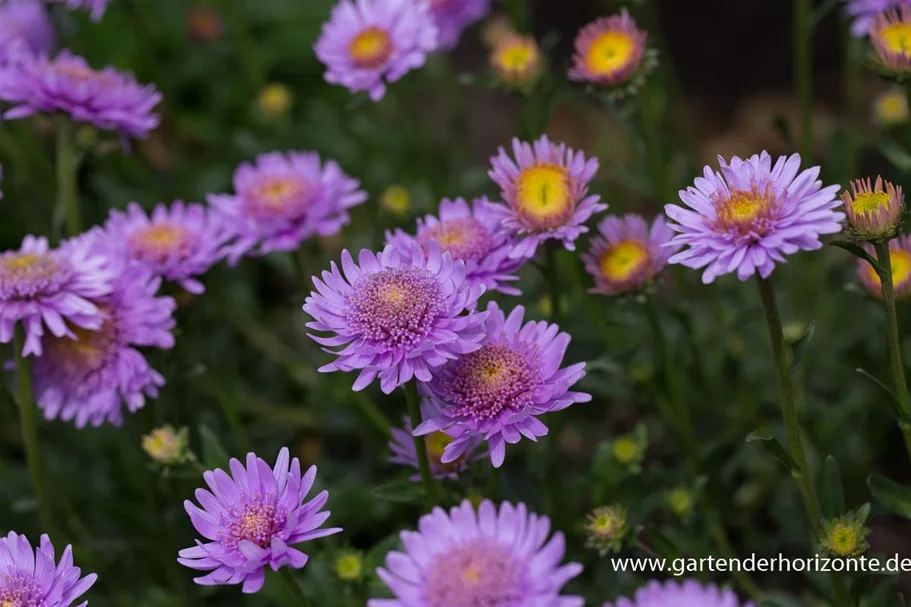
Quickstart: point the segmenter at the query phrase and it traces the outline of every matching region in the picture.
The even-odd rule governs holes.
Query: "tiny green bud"
[[[626,509],[619,505],[597,507],[590,515],[588,515],[585,527],[586,539],[586,547],[597,550],[602,556],[611,552],[616,552],[621,549],[628,532],[627,523],[627,514]]]
[[[360,580],[363,574],[363,558],[360,552],[352,551],[345,551],[336,558],[335,565],[335,571],[338,578],[346,582],[354,582]]]
[[[870,531],[865,525],[866,518],[870,508],[864,507],[855,512],[850,512],[840,517],[823,522],[823,534],[819,547],[821,551],[833,557],[848,558],[860,555],[869,548],[866,538]]]
[[[680,518],[686,520],[690,518],[694,512],[695,502],[694,496],[691,490],[685,486],[681,486],[673,489],[668,492],[666,497],[668,505],[672,512]]]

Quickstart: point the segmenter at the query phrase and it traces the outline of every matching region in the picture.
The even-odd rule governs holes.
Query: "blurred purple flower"
[[[120,426],[123,419],[123,403],[131,414],[143,407],[146,397],[157,397],[158,388],[166,382],[148,363],[137,347],[173,348],[174,340],[171,331],[176,324],[172,315],[177,305],[172,298],[155,296],[162,281],[142,264],[130,262],[111,249],[103,230],[96,228],[61,246],[63,250],[87,246],[95,253],[109,255],[108,262],[115,273],[113,291],[107,295],[92,300],[104,315],[103,324],[92,330],[74,329],[75,337],[49,337],[44,340],[44,355],[36,359],[33,367],[36,401],[48,420],[73,421],[79,429],[89,424],[97,427],[107,422]]]
[[[100,20],[104,14],[111,0],[49,0],[55,2],[66,3],[68,10],[86,10],[90,11],[91,19],[96,22]]]
[[[697,177],[693,185],[678,194],[686,207],[666,204],[665,211],[672,221],[670,228],[679,233],[671,240],[672,246],[687,246],[684,250],[672,256],[668,261],[696,269],[705,268],[702,277],[703,283],[711,283],[717,276],[736,271],[740,280],[746,280],[757,273],[765,279],[771,274],[776,264],[785,262],[785,256],[804,250],[815,250],[822,247],[820,235],[840,232],[845,214],[834,210],[843,203],[836,198],[838,184],[823,188],[818,178],[820,167],[813,167],[800,172],[800,155],[780,156],[773,167],[769,154],[765,151],[744,161],[735,156],[729,164],[719,156],[720,173],[705,166],[704,177]]]
[[[563,144],[555,145],[545,135],[531,144],[514,139],[512,145],[514,158],[510,157],[504,149],[500,147],[498,156],[491,158],[490,178],[500,187],[505,204],[491,204],[496,219],[510,233],[520,239],[508,257],[513,259],[533,257],[539,244],[550,238],[559,239],[568,250],[575,250],[574,240],[589,230],[584,224],[592,215],[606,209],[608,205],[599,203],[600,196],[589,194],[588,186],[598,169],[598,160],[594,158],[586,159],[582,152],[577,152]]]
[[[347,250],[342,253],[343,276],[333,261],[330,271],[322,271],[322,278],[312,277],[317,291],[311,293],[302,309],[315,319],[306,326],[314,331],[330,333],[327,338],[309,334],[326,352],[338,356],[337,360],[320,368],[320,372],[361,370],[352,388],[356,391],[363,389],[379,376],[383,392],[387,394],[414,378],[423,382],[431,380],[431,370],[458,356],[478,349],[483,335],[481,326],[487,314],[473,311],[484,288],[467,282],[464,262],[454,261],[449,253],[441,253],[438,247],[432,245],[427,253],[414,242],[408,254],[389,245],[379,254],[362,249],[357,265]],[[337,352],[332,347],[344,347]]]
[[[445,49],[450,49],[456,46],[464,30],[471,25],[481,20],[489,14],[491,6],[491,0],[424,0],[429,2],[431,14],[439,32],[439,47]]]
[[[613,603],[606,603],[603,607],[664,607],[671,605],[678,607],[742,607],[755,607],[755,603],[749,602],[741,603],[734,593],[728,589],[723,589],[713,585],[704,585],[700,582],[695,580],[686,580],[681,583],[671,580],[660,582],[653,580],[638,590],[633,599],[622,598]]]
[[[639,29],[627,10],[623,9],[619,15],[600,18],[582,28],[575,41],[575,53],[569,75],[571,80],[586,82],[604,86],[619,86],[631,80],[641,67],[646,53],[647,33]]]
[[[33,53],[44,53],[49,52],[54,41],[54,31],[49,17],[41,0],[8,0],[0,3],[0,65],[6,62],[13,54],[23,50]],[[25,49],[16,49],[21,44]]]
[[[275,571],[284,566],[300,569],[306,565],[309,556],[291,546],[340,532],[340,528],[320,528],[330,516],[330,511],[320,512],[328,500],[328,492],[324,490],[308,502],[304,502],[314,483],[318,469],[312,465],[302,477],[299,459],[290,459],[288,448],[282,448],[274,468],[253,453],[247,455],[245,466],[235,458],[230,461],[231,475],[220,469],[205,472],[203,476],[211,491],[198,488],[195,495],[202,509],[187,499],[185,508],[197,532],[210,541],[203,543],[197,539],[196,546],[180,551],[178,561],[188,568],[213,572],[194,580],[198,585],[231,585],[243,583],[243,593],[256,593],[262,588],[267,564]]]
[[[609,295],[625,294],[642,290],[666,267],[669,258],[674,252],[674,248],[665,246],[674,235],[663,217],[657,217],[650,228],[646,220],[638,214],[629,214],[622,216],[609,216],[598,225],[599,236],[592,238],[590,252],[582,255],[586,270],[595,278],[595,287],[589,292]]]
[[[895,300],[906,298],[911,294],[911,235],[902,235],[889,242],[890,257]],[[882,285],[880,277],[874,269],[867,261],[857,259],[857,274],[860,281],[869,293],[877,298],[882,298]],[[868,244],[865,248],[873,258],[877,259],[875,249]]]
[[[862,37],[868,34],[875,18],[878,14],[883,12],[892,7],[911,4],[908,0],[847,0],[845,8],[846,12],[854,19],[851,26],[851,33],[857,37]]]
[[[39,548],[34,549],[25,536],[10,531],[6,537],[0,537],[0,605],[15,607],[68,607],[92,587],[98,577],[95,573],[81,577],[81,570],[73,565],[72,547],[67,545],[58,563],[55,558],[55,548],[46,534],[41,536]],[[77,607],[88,605],[86,600]]]
[[[377,568],[377,574],[395,595],[396,599],[369,599],[367,607],[409,607],[417,605],[428,607],[508,606],[513,607],[584,607],[583,598],[576,596],[561,596],[560,592],[567,582],[582,573],[582,566],[576,562],[559,565],[565,554],[565,538],[559,531],[549,538],[550,521],[547,517],[529,513],[524,504],[501,503],[499,509],[489,500],[483,500],[477,510],[466,500],[448,512],[438,507],[418,521],[418,531],[407,531],[400,533],[404,552],[393,551],[386,556],[386,568]]]
[[[327,236],[335,234],[350,221],[348,209],[364,202],[368,196],[359,189],[359,182],[344,174],[338,164],[331,160],[322,163],[318,154],[310,152],[273,152],[258,156],[253,164],[244,161],[234,172],[234,194],[209,194],[209,201],[219,215],[227,234],[233,241],[227,248],[229,263],[233,265],[252,250],[255,254],[263,255],[276,251],[295,251],[302,241],[314,235]]]
[[[387,243],[408,251],[411,243],[417,241],[427,252],[429,243],[433,242],[444,252],[449,252],[456,261],[464,261],[466,266],[466,280],[471,284],[479,284],[490,290],[497,290],[508,295],[520,295],[522,291],[502,283],[517,281],[519,277],[514,274],[523,263],[523,259],[510,259],[509,254],[515,245],[514,240],[503,230],[489,201],[485,198],[475,200],[471,207],[462,197],[454,200],[444,199],[440,202],[439,217],[429,215],[417,220],[417,236],[412,236],[400,229],[386,235]]]
[[[204,291],[204,285],[193,277],[203,274],[223,256],[222,247],[225,241],[225,231],[219,216],[200,204],[185,204],[181,201],[175,201],[170,208],[162,204],[157,205],[150,216],[136,203],[131,203],[125,211],[112,211],[104,227],[107,237],[118,254],[146,265],[156,275],[171,281],[175,281],[189,293],[198,294]]]
[[[427,0],[341,0],[333,9],[330,20],[323,25],[322,33],[314,48],[317,57],[328,67],[325,76],[327,82],[344,86],[353,92],[368,91],[372,100],[377,101],[385,95],[386,83],[396,82],[408,72],[424,65],[427,55],[438,49],[438,31]]]
[[[424,437],[427,449],[432,474],[436,478],[456,479],[460,473],[466,470],[470,461],[480,459],[473,454],[482,442],[479,437],[474,438],[461,456],[452,462],[444,463],[440,459],[446,447],[462,433],[461,429],[453,428],[452,433],[440,431],[429,434]],[[412,434],[413,427],[409,418],[404,417],[404,428],[392,428],[392,437],[388,445],[393,454],[389,462],[411,467],[419,471],[419,463],[414,438]],[[420,474],[415,474],[410,480],[421,481]],[[425,418],[428,412],[426,407],[422,407]]]
[[[15,326],[21,322],[26,333],[22,355],[42,355],[42,338],[45,326],[57,339],[74,340],[79,330],[97,330],[103,323],[103,313],[96,304],[97,299],[111,293],[114,274],[107,265],[107,259],[95,252],[86,243],[73,243],[51,250],[45,237],[26,236],[19,250],[0,253],[0,343],[9,343],[13,338]]]
[[[101,129],[117,131],[128,136],[142,138],[159,124],[160,117],[152,111],[162,98],[153,85],[139,85],[131,74],[120,72],[111,67],[99,71],[91,68],[84,59],[63,50],[52,59],[42,54],[23,53],[0,69],[0,101],[14,105],[2,115],[7,119],[23,118],[39,112],[53,113],[66,112],[74,121],[90,123]]]
[[[433,413],[415,430],[414,435],[423,435],[442,430],[452,433],[457,429],[461,434],[445,448],[441,461],[446,464],[460,458],[476,438],[481,437],[488,443],[492,465],[499,468],[504,461],[506,445],[518,442],[523,436],[534,441],[548,433],[547,427],[538,419],[539,415],[562,410],[573,404],[591,401],[591,395],[568,390],[585,375],[585,363],[578,363],[562,369],[560,365],[571,339],[567,333],[559,333],[558,325],[531,321],[523,326],[524,307],[516,306],[507,318],[495,302],[490,302],[484,328],[486,335],[480,347],[443,366],[424,387]]]

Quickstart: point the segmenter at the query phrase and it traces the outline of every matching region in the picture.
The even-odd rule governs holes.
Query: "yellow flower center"
[[[517,179],[516,190],[516,203],[520,212],[535,228],[542,229],[552,228],[561,224],[572,214],[574,203],[569,173],[566,168],[553,164],[531,166],[523,170]]]
[[[357,34],[351,41],[349,50],[353,63],[358,67],[364,69],[374,69],[383,65],[391,56],[393,48],[390,36],[386,31],[375,26],[366,29]]]
[[[875,116],[878,121],[885,124],[895,124],[907,121],[909,112],[908,109],[907,99],[903,91],[890,91],[880,96],[877,100],[875,106]]]
[[[624,32],[614,31],[608,31],[601,34],[591,45],[585,58],[587,68],[594,74],[600,76],[609,76],[626,67],[633,56],[636,48],[636,42],[631,36]]]
[[[360,556],[356,554],[347,554],[338,558],[336,562],[336,572],[339,578],[343,580],[350,581],[358,579],[361,577],[363,569],[363,562]]]
[[[511,36],[500,41],[493,52],[492,61],[494,68],[504,80],[517,81],[534,76],[539,60],[539,51],[534,41],[515,36]]]
[[[851,203],[853,212],[858,215],[865,214],[871,214],[889,206],[891,198],[887,192],[862,192],[857,194]]]
[[[268,85],[262,89],[258,98],[258,106],[263,113],[269,116],[279,116],[284,114],[288,109],[291,103],[291,94],[288,88],[282,84],[274,83]]]
[[[191,231],[182,225],[169,223],[157,223],[142,228],[133,233],[129,238],[128,242],[133,253],[143,260],[162,263],[170,256],[176,253],[183,252],[190,246],[193,240],[193,235]]]
[[[441,431],[437,431],[426,436],[425,440],[429,456],[435,461],[438,462],[447,446],[455,440],[451,436]]]
[[[251,187],[248,195],[244,197],[250,214],[259,219],[270,220],[278,218],[289,219],[295,219],[303,216],[307,211],[309,200],[307,184],[303,179],[289,176],[267,176]]]
[[[630,240],[620,242],[609,249],[601,256],[600,263],[601,272],[606,278],[617,281],[624,281],[629,279],[644,268],[649,262],[649,253],[643,242]]]
[[[619,520],[613,511],[597,514],[591,521],[590,526],[591,531],[601,536],[610,536],[617,532],[620,526],[619,524]]]
[[[383,302],[388,305],[394,310],[400,308],[405,301],[406,295],[404,290],[398,284],[388,284],[381,287],[379,295]]]
[[[178,457],[180,450],[179,440],[172,430],[165,428],[159,428],[142,437],[142,448],[153,460],[164,463],[169,463],[174,461]]]
[[[639,454],[639,445],[633,438],[627,437],[623,437],[618,439],[614,442],[612,451],[616,460],[623,464],[627,464],[635,460]]]
[[[401,186],[393,185],[386,189],[382,195],[380,201],[383,206],[390,211],[397,214],[405,214],[410,208],[410,195],[408,190]]]
[[[896,54],[907,56],[911,56],[911,23],[901,22],[897,22],[889,25],[882,29],[879,33],[879,37],[889,51]]]
[[[773,206],[774,196],[770,186],[761,191],[754,186],[750,191],[743,191],[732,189],[728,195],[717,194],[713,197],[715,205],[716,219],[716,227],[728,231],[732,230],[743,233],[762,232],[764,223]]]
[[[463,575],[464,581],[470,584],[474,584],[481,580],[481,572],[476,564],[472,563],[464,569]]]
[[[830,545],[835,553],[841,555],[851,555],[857,548],[858,539],[856,530],[851,526],[843,525],[839,525],[832,529],[829,535]]]
[[[676,489],[671,492],[669,499],[670,504],[672,509],[676,514],[681,515],[687,514],[691,510],[692,504],[692,499],[690,493],[684,489]]]

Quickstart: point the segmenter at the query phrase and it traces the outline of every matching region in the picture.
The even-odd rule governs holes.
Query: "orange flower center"
[[[349,51],[353,62],[357,67],[365,69],[375,69],[386,63],[392,54],[393,48],[390,35],[384,30],[374,26],[366,29],[357,34],[350,43]]]

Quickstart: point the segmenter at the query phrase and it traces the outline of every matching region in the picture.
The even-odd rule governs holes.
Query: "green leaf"
[[[904,412],[900,405],[897,395],[885,384],[870,373],[862,368],[857,368],[856,372],[866,377],[872,381],[886,393],[891,398],[885,399],[891,410],[893,415],[900,424],[905,423],[911,423],[911,416]]]
[[[845,500],[842,479],[838,465],[833,456],[829,455],[826,459],[823,472],[820,490],[821,503],[823,510],[823,514],[826,519],[831,519],[842,515],[845,511]]]
[[[884,271],[875,258],[862,247],[850,241],[837,240],[829,242],[829,246],[833,246],[847,251],[870,264],[876,273],[882,278],[884,274]]]
[[[226,468],[230,458],[216,434],[208,426],[202,425],[198,427],[202,445],[202,459],[203,463],[208,469],[213,470],[217,468]]]
[[[786,595],[778,594],[772,595],[771,594],[763,596],[759,603],[759,607],[800,607],[801,603]]]
[[[863,574],[855,580],[850,589],[851,605],[859,605],[864,594],[870,582],[870,576]]]
[[[873,474],[869,477],[867,483],[870,490],[877,502],[891,512],[905,518],[911,519],[911,488],[903,486],[885,477]]]
[[[764,436],[756,432],[751,432],[745,439],[746,442],[760,441],[760,443],[770,455],[781,463],[793,474],[797,474],[799,470],[797,465],[793,458],[787,453],[775,437]]]
[[[646,534],[656,553],[667,559],[674,559],[681,553],[674,544],[662,531],[655,527],[647,531]]]
[[[793,345],[793,356],[789,371],[789,375],[793,375],[799,369],[809,344],[815,333],[816,321],[811,321],[805,332]]]
[[[425,496],[421,484],[406,480],[391,483],[379,486],[373,489],[371,493],[376,498],[399,503],[410,503],[420,501]]]
[[[774,117],[773,124],[774,128],[782,138],[783,142],[789,147],[796,147],[795,141],[788,122],[786,118],[783,115],[779,114]]]
[[[903,172],[911,171],[911,155],[900,145],[896,142],[888,139],[881,139],[879,142],[879,151],[888,161]]]

